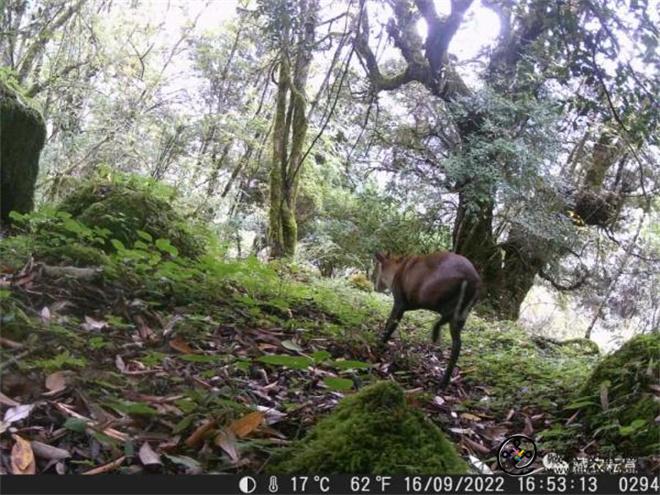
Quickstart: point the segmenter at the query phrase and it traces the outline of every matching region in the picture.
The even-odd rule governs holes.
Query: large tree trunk
[[[290,35],[296,38],[295,51],[286,40],[281,48],[281,58],[279,63],[276,107],[273,128],[273,150],[270,179],[269,242],[271,249],[271,258],[292,257],[295,252],[298,231],[295,213],[301,172],[304,159],[303,150],[308,128],[306,87],[312,56],[312,50],[317,20],[318,0],[301,1],[301,14],[305,20],[302,31]],[[289,66],[294,50],[296,53],[294,67]],[[283,38],[287,39],[289,35],[284,33]]]
[[[284,188],[287,152],[286,111],[287,95],[289,91],[289,71],[286,60],[281,60],[279,70],[279,77],[273,131],[273,151],[270,176],[269,242],[271,250],[270,257],[279,258],[285,256],[285,251],[282,227],[282,219],[284,196]]]

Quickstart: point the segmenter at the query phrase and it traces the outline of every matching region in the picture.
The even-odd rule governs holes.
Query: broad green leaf
[[[193,469],[200,469],[201,467],[200,463],[194,459],[190,457],[181,455],[181,456],[170,455],[165,453],[164,456],[172,462]]]
[[[189,354],[179,356],[179,358],[185,361],[191,362],[204,363],[212,363],[217,362],[220,358],[219,356],[215,355],[190,354]]]
[[[149,245],[144,242],[140,240],[136,240],[134,244],[134,249],[140,249],[146,251],[150,250],[149,249]]]
[[[75,418],[68,418],[65,422],[63,426],[67,429],[76,432],[80,433],[84,433],[87,427],[87,422],[81,419]]]
[[[62,226],[67,230],[71,232],[79,234],[87,230],[86,228],[77,221],[73,219],[69,218],[69,219],[64,220]]]
[[[124,245],[120,240],[116,239],[111,239],[110,241],[111,245],[119,252],[127,250],[126,249]]]
[[[586,406],[598,406],[600,405],[591,399],[580,399],[569,404],[564,407],[566,409],[580,409]]]
[[[173,430],[173,434],[177,434],[180,433],[188,428],[193,422],[195,418],[195,414],[190,414],[186,416],[176,424]]]
[[[153,240],[152,236],[148,233],[142,230],[138,230],[136,231],[138,235],[138,236],[148,243],[152,243],[154,241]]]
[[[340,378],[334,377],[325,377],[324,380],[324,384],[333,390],[343,391],[353,389],[353,381],[349,379]]]
[[[274,365],[286,366],[290,368],[299,369],[304,369],[313,364],[313,361],[309,358],[302,356],[273,355],[267,355],[259,358],[257,360],[263,363]]]
[[[126,402],[122,403],[116,403],[112,406],[119,411],[128,414],[139,415],[152,416],[158,414],[157,410],[148,405],[144,403]]]
[[[169,240],[160,238],[155,241],[155,244],[158,249],[169,254],[173,257],[178,256],[178,249],[171,244]]]
[[[343,370],[352,369],[365,369],[371,367],[371,364],[359,361],[353,360],[336,360],[331,364],[336,368]]]
[[[311,356],[314,360],[315,362],[319,363],[331,358],[331,354],[328,351],[322,350],[321,351],[317,351],[311,354]]]

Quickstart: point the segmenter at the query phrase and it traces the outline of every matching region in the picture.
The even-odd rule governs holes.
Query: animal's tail
[[[456,321],[465,321],[472,308],[476,303],[479,297],[479,289],[478,286],[475,290],[471,291],[471,294],[467,295],[469,299],[466,300],[466,295],[468,287],[468,281],[464,279],[461,283],[458,299],[454,309],[453,319]]]
[[[467,313],[462,309],[463,302],[465,295],[466,290],[468,283],[465,279],[461,283],[459,295],[457,303],[455,306],[453,318],[454,321],[458,321],[460,315],[461,317],[464,313],[467,317]]]

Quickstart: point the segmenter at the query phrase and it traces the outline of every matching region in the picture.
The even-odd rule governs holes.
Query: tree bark
[[[308,126],[306,86],[312,57],[312,50],[317,20],[318,0],[301,1],[301,14],[304,20],[300,33],[282,33],[283,40],[279,65],[275,114],[273,128],[273,147],[270,178],[269,240],[271,251],[272,258],[290,257],[294,255],[297,242],[296,202],[300,183],[300,176],[304,159],[303,152]],[[295,61],[291,68],[291,58],[295,51]]]

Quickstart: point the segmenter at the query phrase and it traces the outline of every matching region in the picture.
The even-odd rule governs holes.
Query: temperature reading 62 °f
[[[292,490],[294,493],[317,492],[319,491],[325,493],[330,490],[330,481],[328,477],[316,476],[295,476],[291,478],[292,484]]]
[[[355,476],[350,478],[350,488],[353,493],[369,493],[373,491],[376,492],[385,492],[390,483],[391,477],[387,476],[378,476],[372,477],[362,476],[364,477]]]

